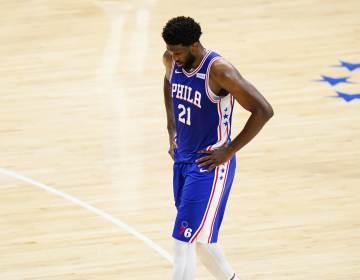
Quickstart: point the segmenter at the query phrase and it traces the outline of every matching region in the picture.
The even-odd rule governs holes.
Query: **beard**
[[[194,62],[196,58],[195,56],[190,53],[188,54],[190,55],[188,55],[184,64],[183,67],[186,71],[189,71],[191,69]]]

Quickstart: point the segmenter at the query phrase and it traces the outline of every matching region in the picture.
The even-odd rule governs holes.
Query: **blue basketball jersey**
[[[176,124],[176,139],[177,147],[174,152],[174,156],[175,162],[192,163],[198,158],[205,155],[197,153],[200,150],[210,150],[219,147],[225,143],[230,141],[232,115],[234,100],[231,94],[221,97],[214,94],[209,87],[209,80],[210,68],[213,62],[222,56],[212,51],[208,51],[197,68],[191,72],[187,71],[173,62],[170,79],[171,87],[171,95],[173,100],[174,112],[174,116]]]

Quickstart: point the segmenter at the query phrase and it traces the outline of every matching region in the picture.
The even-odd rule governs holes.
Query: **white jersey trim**
[[[214,57],[209,63],[209,64],[206,71],[205,82],[205,90],[207,95],[211,102],[216,103],[220,101],[221,97],[216,95],[211,89],[209,84],[210,74],[211,65],[214,64],[212,63],[221,57]]]
[[[202,243],[210,243],[212,238],[214,222],[216,218],[219,206],[222,198],[226,183],[229,169],[230,165],[230,161],[229,161],[217,167],[216,166],[212,188],[211,196],[210,196],[206,210],[203,216],[202,221],[199,227],[193,236],[190,240],[190,242],[194,242],[195,240]],[[222,169],[224,169],[224,173],[220,174]]]
[[[216,60],[221,58],[221,56],[217,56],[212,59],[209,63],[206,73],[205,84],[205,89],[207,96],[211,102],[217,104],[217,108],[218,112],[219,122],[217,130],[217,142],[212,145],[207,147],[207,150],[209,150],[220,147],[228,141],[231,131],[231,126],[230,117],[232,114],[234,102],[233,96],[229,93],[225,96],[217,96],[211,89],[209,85],[210,76],[210,72],[211,66]]]
[[[234,104],[232,95],[228,94],[227,96],[221,97],[217,105],[218,112],[219,122],[217,130],[218,138],[216,143],[208,147],[207,150],[211,150],[217,148],[218,148],[224,144],[229,140],[229,136],[231,132],[231,125],[230,118],[232,114],[233,108],[233,104]]]

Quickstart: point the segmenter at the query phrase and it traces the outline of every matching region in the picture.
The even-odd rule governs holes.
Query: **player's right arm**
[[[168,152],[173,159],[174,157],[174,149],[176,146],[175,138],[176,134],[174,115],[173,108],[173,103],[171,95],[171,87],[170,80],[172,64],[172,58],[170,54],[166,51],[163,55],[163,62],[165,67],[164,86],[163,84],[164,101],[166,110],[167,122],[167,128],[169,136],[169,142],[170,146]]]

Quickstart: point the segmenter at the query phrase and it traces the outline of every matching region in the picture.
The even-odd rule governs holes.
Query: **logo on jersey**
[[[198,107],[199,108],[201,108],[201,94],[199,91],[195,90],[195,93],[194,93],[192,88],[188,86],[180,84],[173,83],[172,86],[172,95],[173,99],[174,97],[181,100],[184,100]]]
[[[188,222],[184,221],[183,220],[180,227],[179,236],[184,235],[185,238],[190,238],[192,234],[192,229],[188,227]]]
[[[197,73],[196,76],[197,78],[204,79],[205,81],[205,76],[207,76],[203,73]]]

